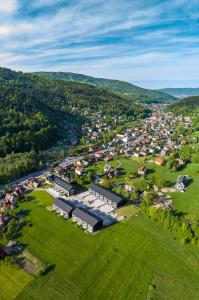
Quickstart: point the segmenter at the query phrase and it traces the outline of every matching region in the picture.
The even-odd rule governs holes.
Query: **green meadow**
[[[27,220],[33,225],[24,227],[19,238],[22,243],[26,244],[29,251],[43,261],[51,265],[52,269],[47,275],[34,278],[20,291],[16,299],[20,300],[56,299],[60,300],[99,299],[167,299],[199,299],[199,251],[188,246],[181,245],[160,227],[141,216],[134,216],[125,223],[120,222],[94,235],[85,234],[81,228],[71,222],[64,219],[46,209],[52,202],[52,198],[45,192],[38,191],[31,194],[36,199],[22,203],[21,208],[27,211]]]
[[[32,279],[32,277],[22,269],[17,268],[11,264],[9,263],[1,263],[0,268],[0,299],[3,300],[11,300],[15,299],[15,298]]]
[[[51,206],[53,199],[46,191],[35,191],[27,196],[27,201],[19,206],[27,212],[26,220],[32,225],[23,228],[19,240],[26,245],[29,251],[43,262],[51,265],[52,269],[46,276],[32,277],[24,271],[9,265],[0,265],[0,299],[10,300],[14,299],[23,300],[30,299],[34,300],[45,299],[76,300],[85,299],[147,299],[168,300],[199,299],[199,250],[186,245],[182,245],[161,227],[142,216],[131,206],[123,208],[125,210],[124,214],[128,217],[126,221],[114,225],[94,235],[85,234],[81,228],[69,221],[65,221],[59,216],[47,210]],[[191,178],[191,183],[187,188],[185,193],[172,193],[174,209],[186,213],[189,218],[199,219],[199,164],[190,164],[180,172],[170,172],[164,167],[155,166],[153,162],[147,162],[147,168],[151,170],[149,176],[161,176],[174,184],[177,177],[182,174],[188,174]],[[130,159],[120,158],[122,175],[113,181],[126,181],[132,171],[136,171],[144,163],[139,159]],[[135,186],[146,187],[146,181],[142,179],[129,179]],[[95,167],[96,171],[102,172],[105,162],[100,162]],[[118,165],[118,161],[112,161],[112,165]]]

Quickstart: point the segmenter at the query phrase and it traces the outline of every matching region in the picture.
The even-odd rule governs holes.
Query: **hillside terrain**
[[[199,107],[199,96],[190,96],[192,97],[187,97],[183,99],[178,102],[175,103],[168,106],[168,110],[172,111],[176,114],[181,114],[185,115],[186,114],[190,114],[194,113],[196,116],[196,111]]]
[[[122,118],[126,121],[130,118],[141,118],[147,114],[149,110],[142,106],[133,103],[128,100],[105,89],[90,85],[76,82],[56,80],[40,77],[36,75],[13,71],[9,69],[0,68],[0,169],[0,182],[4,183],[17,178],[26,174],[46,167],[46,162],[50,159],[44,151],[48,149],[59,141],[64,139],[69,145],[74,138],[78,143],[82,135],[82,126],[85,122],[88,116],[99,111],[102,116],[114,116]]]
[[[199,88],[166,88],[158,90],[161,91],[171,95],[178,98],[182,98],[190,96],[198,96],[199,94]]]
[[[62,133],[63,127],[79,127],[82,121],[81,113],[83,109],[100,109],[102,113],[106,114],[111,113],[122,115],[122,114],[135,115],[144,113],[144,109],[140,106],[129,103],[119,96],[104,89],[89,85],[69,81],[65,83],[55,80],[51,80],[33,75],[20,72],[15,72],[8,69],[0,68],[0,87],[1,91],[0,98],[0,156],[4,156],[14,151],[15,153],[20,152],[30,151],[31,149],[40,150],[46,149],[62,137]]]
[[[165,102],[175,100],[175,97],[171,96],[164,92],[152,90],[141,88],[130,83],[118,80],[114,80],[102,78],[96,78],[80,74],[65,72],[39,72],[35,74],[53,79],[65,80],[66,81],[81,82],[98,86],[104,88],[108,89],[111,91],[131,100],[139,102],[145,102],[149,103],[160,102]]]

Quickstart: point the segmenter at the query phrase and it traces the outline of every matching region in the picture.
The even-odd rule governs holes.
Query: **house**
[[[113,159],[114,158],[110,155],[107,155],[104,159],[105,161],[109,161]]]
[[[28,186],[32,188],[37,188],[39,185],[39,183],[37,179],[35,178],[29,178],[26,183],[27,185]]]
[[[75,208],[72,212],[72,220],[83,227],[83,228],[87,230],[91,233],[98,230],[103,227],[103,220],[89,211],[85,209],[81,208]]]
[[[139,156],[140,158],[140,153],[139,152],[135,152],[133,155],[133,156],[138,158]]]
[[[112,168],[112,166],[107,164],[104,166],[104,171],[105,173],[109,172]]]
[[[125,191],[129,192],[129,193],[133,191],[133,186],[128,184],[124,184],[126,185],[124,187]]]
[[[53,182],[65,195],[69,197],[70,196],[74,195],[75,193],[75,188],[73,186],[62,179],[55,175],[53,175],[48,177],[49,181]]]
[[[146,167],[142,167],[138,168],[138,171],[137,171],[139,175],[145,175],[147,170],[146,171]]]
[[[186,187],[188,183],[188,176],[184,175],[180,175],[182,176],[178,176],[176,183],[175,188],[177,191],[184,192]]]
[[[118,173],[118,170],[117,169],[112,167],[109,171],[108,174],[109,177],[117,177]]]
[[[16,196],[12,193],[7,192],[5,196],[5,201],[3,202],[7,203],[11,203],[14,204],[16,201]]]
[[[168,150],[166,149],[162,149],[160,155],[163,156],[167,156],[168,154]]]
[[[21,185],[17,186],[15,189],[15,193],[17,196],[21,196],[24,192],[25,190],[23,186]]]
[[[161,166],[165,164],[165,162],[164,158],[160,157],[159,157],[155,159],[154,163],[159,166]]]
[[[56,198],[53,203],[53,210],[60,214],[62,216],[66,219],[71,218],[72,216],[72,212],[75,208],[73,204],[69,202],[62,198]]]
[[[17,242],[10,240],[4,248],[4,250],[7,255],[11,255],[13,252],[15,243]]]
[[[125,144],[126,143],[130,141],[131,137],[129,136],[124,136],[122,140]]]
[[[89,188],[89,192],[94,195],[105,203],[109,204],[110,205],[115,209],[123,205],[125,202],[121,197],[105,189],[104,188],[93,183],[92,183]]]
[[[81,166],[77,166],[75,169],[75,173],[79,175],[83,175],[81,174],[85,173],[85,169],[82,167]]]
[[[101,158],[102,156],[103,155],[99,152],[96,152],[95,155],[96,158]]]

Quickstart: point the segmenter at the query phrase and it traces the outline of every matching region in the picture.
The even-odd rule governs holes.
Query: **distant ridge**
[[[167,93],[175,97],[182,98],[190,96],[199,96],[199,88],[166,88],[158,90],[159,91]]]
[[[51,79],[62,80],[91,84],[100,87],[105,88],[119,95],[127,98],[127,99],[139,102],[151,103],[156,102],[171,102],[175,100],[175,97],[164,92],[156,90],[145,89],[124,81],[116,80],[101,78],[97,78],[81,74],[72,73],[68,72],[37,72],[36,74],[40,76],[51,78]]]

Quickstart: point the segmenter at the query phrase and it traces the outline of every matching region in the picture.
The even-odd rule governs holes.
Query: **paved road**
[[[13,181],[9,182],[5,185],[0,186],[0,188],[3,188],[8,185],[20,184],[24,184],[27,179],[31,177],[37,177],[47,174],[48,170],[49,169],[46,169],[42,170],[35,172],[29,174],[23,177]]]
[[[45,176],[48,172],[48,169],[44,169],[36,172],[31,173],[23,177],[10,182],[9,182],[5,185],[0,186],[1,189],[8,185],[20,184],[24,184],[27,180],[28,178],[33,177]],[[60,162],[59,166],[64,167],[72,163],[74,163],[78,160],[82,160],[83,159],[87,156],[89,155],[89,156],[93,155],[97,152],[105,153],[106,152],[111,151],[115,149],[115,147],[109,147],[111,148],[104,149],[91,153],[82,156],[74,157],[70,157],[65,159]]]

